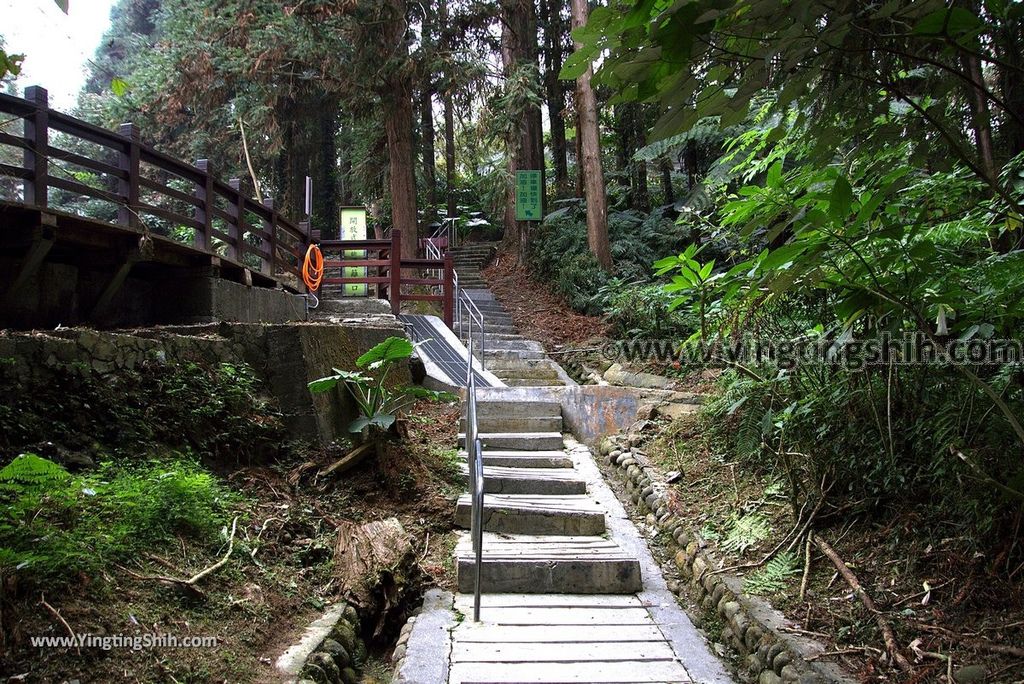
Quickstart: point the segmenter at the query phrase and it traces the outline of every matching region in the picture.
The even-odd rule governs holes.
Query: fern
[[[797,555],[793,552],[782,552],[767,563],[763,568],[746,578],[743,586],[746,593],[763,595],[776,593],[784,589],[789,577],[799,573],[800,563]]]
[[[24,490],[44,490],[67,481],[71,477],[64,468],[54,462],[30,453],[18,455],[10,464],[0,470],[0,491],[17,492]]]
[[[742,516],[732,515],[728,523],[729,528],[721,544],[722,548],[732,552],[741,554],[751,547],[769,537],[771,533],[771,527],[769,519],[760,513],[752,513]]]

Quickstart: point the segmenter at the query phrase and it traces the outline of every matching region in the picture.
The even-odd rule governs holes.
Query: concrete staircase
[[[605,510],[588,494],[586,481],[578,475],[573,459],[564,449],[560,405],[553,401],[487,401],[478,403],[478,427],[484,448],[484,476],[485,480],[482,591],[488,593],[551,594],[613,594],[638,592],[642,587],[639,561],[606,537]],[[468,534],[456,547],[458,585],[461,592],[472,592],[474,559]],[[459,498],[456,508],[456,524],[466,529],[470,527],[471,499],[468,493]],[[459,435],[460,447],[464,447],[465,433]],[[463,471],[468,480],[468,466]]]
[[[480,268],[491,258],[494,248],[491,244],[458,247],[452,250],[455,268],[459,275],[460,287],[479,309],[484,321],[484,346],[487,369],[509,386],[560,386],[573,382],[558,366],[545,356],[545,351],[539,342],[529,340],[520,335],[507,311],[488,289],[479,272]],[[460,331],[460,339],[468,345],[468,323]]]

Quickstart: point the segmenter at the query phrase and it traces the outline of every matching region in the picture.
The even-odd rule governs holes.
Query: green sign
[[[538,170],[521,170],[516,172],[516,187],[515,200],[517,221],[542,221],[543,191],[542,172]]]
[[[367,233],[367,210],[362,207],[346,207],[341,209],[341,240],[365,240]],[[343,285],[343,296],[352,297],[367,297],[367,284],[359,284],[349,283]],[[366,267],[344,267],[342,271],[343,277],[350,278],[366,277],[367,271]],[[356,260],[366,260],[367,250],[345,250],[344,258]]]

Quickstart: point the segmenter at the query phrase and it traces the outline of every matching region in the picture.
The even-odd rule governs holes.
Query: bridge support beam
[[[40,225],[33,229],[29,248],[25,257],[22,261],[15,277],[4,298],[5,308],[14,306],[22,289],[37,272],[53,246],[56,238],[56,217],[51,214],[41,213],[40,218]]]
[[[134,265],[139,262],[148,260],[152,258],[154,250],[151,238],[145,236],[139,239],[138,246],[126,254],[120,266],[108,282],[92,310],[89,317],[92,321],[99,321],[107,314],[114,298],[123,286]]]

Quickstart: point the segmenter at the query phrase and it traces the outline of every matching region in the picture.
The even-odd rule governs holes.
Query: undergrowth
[[[74,475],[58,464],[34,454],[22,454],[0,470],[0,574],[6,575],[17,569],[23,579],[62,584],[78,579],[80,575],[92,576],[116,563],[181,537],[213,546],[226,521],[228,508],[239,498],[188,455],[176,454],[163,459],[126,463],[104,462],[88,473]]]

